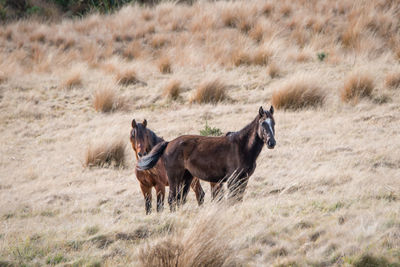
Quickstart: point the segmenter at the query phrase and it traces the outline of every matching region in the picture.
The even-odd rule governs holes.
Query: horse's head
[[[132,122],[132,129],[130,135],[130,140],[137,159],[145,155],[150,151],[152,147],[152,143],[151,143],[148,129],[146,128],[147,124],[146,118],[142,123],[136,123],[135,119],[133,119]]]
[[[275,121],[273,117],[274,110],[273,106],[271,106],[269,111],[265,110],[261,107],[259,109],[258,130],[258,135],[261,140],[266,144],[269,149],[273,149],[275,147],[276,143],[274,135],[275,135]]]

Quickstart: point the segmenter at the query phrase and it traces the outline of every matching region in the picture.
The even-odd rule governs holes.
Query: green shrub
[[[204,128],[205,129],[200,130],[200,135],[205,136],[220,136],[222,135],[222,131],[218,128],[212,128],[208,125],[207,121],[206,124]]]

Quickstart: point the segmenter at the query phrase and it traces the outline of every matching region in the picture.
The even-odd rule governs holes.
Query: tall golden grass
[[[371,97],[372,92],[374,88],[374,81],[370,73],[367,73],[359,71],[356,71],[351,73],[346,77],[344,85],[341,90],[341,99],[345,102],[353,101],[357,101],[362,98],[366,98]]]
[[[318,80],[314,77],[295,77],[285,82],[278,89],[273,92],[271,100],[274,107],[278,109],[288,109],[295,110],[310,107],[317,107],[323,105],[326,97],[326,93],[320,86]]]
[[[227,99],[226,89],[226,85],[224,84],[219,80],[218,79],[214,79],[214,80],[202,82],[197,88],[190,100],[191,103],[217,103],[226,99]]]
[[[171,79],[166,85],[163,91],[163,95],[167,97],[169,99],[174,100],[178,99],[180,95],[182,90],[180,81],[175,79]]]
[[[87,147],[84,164],[87,167],[92,167],[96,166],[103,167],[123,167],[125,163],[125,150],[126,144],[123,140],[119,140],[115,140],[100,142],[95,144],[91,144]]]
[[[105,15],[96,14],[53,22],[27,19],[0,24],[0,77],[1,138],[8,141],[0,149],[0,225],[0,261],[0,265],[21,266],[139,266],[144,265],[219,266],[364,266],[371,263],[375,266],[397,266],[399,251],[399,180],[392,178],[398,176],[400,149],[398,142],[399,108],[398,71],[400,63],[399,12],[398,2],[378,0],[365,1],[239,0],[235,1],[196,1],[189,5],[166,1],[151,6],[132,4]],[[169,213],[166,202],[164,212],[145,216],[143,209],[143,196],[135,175],[135,157],[131,148],[126,147],[131,129],[132,117],[151,120],[151,129],[168,141],[184,134],[198,134],[205,124],[215,126],[222,131],[237,131],[254,119],[260,106],[272,103],[277,109],[275,113],[277,145],[274,150],[262,149],[255,171],[249,181],[243,201],[234,205],[222,198],[222,205],[211,203],[208,183],[201,182],[206,194],[204,206],[198,207],[193,194],[189,193],[187,203],[174,213]],[[360,100],[364,94],[369,101],[363,101],[356,106],[345,103]],[[157,63],[166,55],[169,63],[161,68]],[[87,143],[96,132],[102,135],[100,140]],[[352,76],[351,69],[368,70]],[[343,90],[347,96],[344,103],[340,98]],[[120,104],[132,104],[128,109]],[[107,131],[115,133],[109,139]]]

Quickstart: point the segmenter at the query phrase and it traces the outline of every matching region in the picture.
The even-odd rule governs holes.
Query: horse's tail
[[[153,148],[147,155],[138,160],[136,168],[141,171],[150,169],[155,166],[157,162],[163,153],[165,149],[168,144],[169,143],[165,141],[160,143],[159,143],[155,146]]]

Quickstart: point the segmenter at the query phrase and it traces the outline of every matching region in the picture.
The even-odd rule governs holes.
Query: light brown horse
[[[135,168],[135,173],[140,185],[145,201],[145,206],[146,214],[150,214],[151,210],[152,192],[151,194],[152,187],[155,187],[157,198],[157,212],[162,211],[164,205],[165,191],[165,187],[169,185],[164,166],[160,160],[152,170],[144,170],[142,171]],[[130,140],[137,160],[146,155],[153,147],[159,143],[164,142],[164,140],[156,135],[153,131],[147,128],[147,121],[145,120],[141,123],[136,123],[135,118],[132,121],[132,129],[130,135]],[[191,186],[196,195],[196,198],[199,205],[203,204],[204,198],[204,192],[198,179],[195,177],[191,183]],[[213,199],[219,196],[222,191],[222,185],[219,183],[212,183],[211,186],[212,197]]]
[[[256,117],[246,126],[240,131],[221,137],[208,137],[192,135],[187,135],[181,136],[169,142],[162,142],[157,145],[144,157],[139,160],[137,167],[142,170],[146,170],[150,169],[161,160],[164,166],[170,184],[168,201],[172,212],[177,204],[184,203],[190,185],[194,177],[210,182],[216,183],[227,182],[228,188],[230,192],[230,197],[234,197],[240,201],[243,197],[249,178],[253,173],[256,167],[256,160],[265,144],[269,149],[273,149],[276,145],[275,136],[275,121],[273,116],[274,110],[272,106],[269,110],[264,110],[261,106]]]

